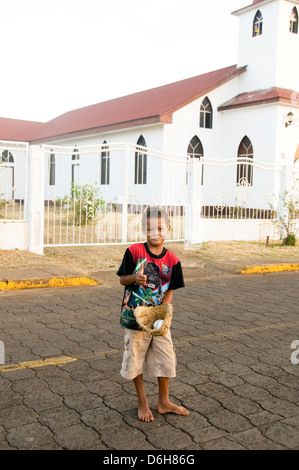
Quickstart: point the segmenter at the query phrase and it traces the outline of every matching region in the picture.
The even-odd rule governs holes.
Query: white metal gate
[[[186,157],[178,157],[165,155],[145,147],[121,143],[99,146],[82,146],[74,147],[44,146],[46,169],[45,173],[44,246],[57,246],[111,244],[121,244],[137,242],[145,239],[141,226],[142,215],[147,205],[156,204],[166,208],[170,216],[171,231],[168,240],[176,241],[185,240],[186,169]]]
[[[202,182],[201,213],[201,217],[205,219],[240,220],[269,220],[276,217],[278,205],[278,195],[281,189],[281,165],[268,164],[247,158],[243,158],[241,161],[236,159],[219,160],[211,159],[203,159]]]
[[[28,161],[28,143],[0,142],[0,220],[19,221],[25,220],[26,205],[27,187]]]
[[[214,159],[167,155],[149,148],[126,143],[108,144],[103,145],[66,147],[56,146],[44,146],[43,149],[46,166],[44,186],[45,190],[44,219],[44,246],[60,246],[134,243],[145,239],[141,224],[142,215],[147,205],[159,205],[166,209],[170,216],[171,231],[168,237],[170,241],[186,241],[192,243],[217,240],[258,240],[261,229],[272,226],[282,208],[280,197],[289,186],[288,177],[290,168],[285,165],[273,165],[248,159]]]

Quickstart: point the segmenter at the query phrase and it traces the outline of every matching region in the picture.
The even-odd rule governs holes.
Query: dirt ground
[[[74,270],[84,272],[107,270],[115,271],[119,266],[125,250],[128,245],[119,245],[107,246],[102,245],[98,246],[62,247],[45,248],[44,255],[39,255],[31,253],[27,251],[13,250],[0,250],[0,265],[2,269],[46,268],[50,266],[61,267],[67,267]],[[273,259],[285,258],[291,260],[299,257],[299,243],[294,247],[283,246],[279,243],[273,246],[268,246],[254,242],[210,242],[199,245],[187,245],[183,243],[166,243],[165,247],[176,253],[179,257],[184,267],[199,267],[210,262],[230,262],[246,260]]]

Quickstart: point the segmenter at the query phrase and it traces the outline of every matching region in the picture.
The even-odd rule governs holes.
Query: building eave
[[[259,2],[255,2],[247,6],[232,12],[231,14],[235,16],[239,16],[241,14],[251,10],[257,10],[262,8],[263,6],[272,2],[276,0],[262,0]],[[299,5],[299,0],[285,0],[288,1],[294,4],[294,3]]]
[[[223,104],[218,107],[218,111],[224,111],[242,108],[265,105],[276,103],[285,104],[292,106],[299,106],[299,92],[292,90],[283,89],[275,87],[269,89],[263,90],[256,90],[252,92],[240,94]]]
[[[29,141],[31,145],[58,141],[87,136],[111,132],[119,130],[130,129],[135,127],[139,127],[162,123],[168,123],[167,116],[163,121],[160,116],[152,116],[146,118],[130,121],[111,124],[113,125],[102,126],[65,133],[41,138],[37,138]]]
[[[232,12],[231,14],[234,16],[238,16],[241,14],[251,10],[256,10],[262,7],[264,5],[272,2],[275,0],[264,0],[258,3],[253,3],[247,6]]]

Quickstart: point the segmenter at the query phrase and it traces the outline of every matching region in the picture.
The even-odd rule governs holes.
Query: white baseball
[[[159,320],[157,320],[154,322],[153,329],[158,330],[162,327],[163,323],[163,320],[161,319]]]

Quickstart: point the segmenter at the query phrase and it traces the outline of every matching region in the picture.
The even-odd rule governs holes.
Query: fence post
[[[43,147],[40,145],[33,145],[29,147],[28,183],[27,202],[28,200],[26,218],[28,225],[28,250],[34,253],[43,255],[44,241],[44,182],[45,178],[44,173],[45,169],[44,154]]]
[[[188,176],[187,193],[186,216],[186,243],[192,244],[199,243],[203,242],[203,236],[202,231],[203,229],[201,221],[201,195],[202,163],[201,159],[195,158],[190,158],[188,164],[188,170],[187,168]]]
[[[124,179],[123,200],[122,221],[122,244],[126,244],[127,243],[127,239],[128,217],[128,187],[129,165],[129,145],[127,142],[125,145],[124,173]]]

